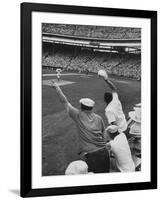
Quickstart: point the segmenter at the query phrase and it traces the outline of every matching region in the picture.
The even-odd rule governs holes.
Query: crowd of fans
[[[76,53],[73,52],[75,51],[68,51],[70,50],[64,48],[63,51],[59,50],[52,54],[53,53],[43,53],[42,65],[47,67],[62,68],[67,71],[73,70],[74,71],[80,72],[84,72],[87,70],[90,72],[97,73],[99,69],[104,69],[110,74],[127,77],[139,80],[141,79],[141,58],[140,54],[130,54],[126,53],[122,54],[121,53],[101,52],[97,52],[85,50],[81,50]]]
[[[124,59],[117,65],[115,65],[112,69],[111,67],[111,71],[110,73],[115,75],[127,77],[133,78],[139,80],[141,79],[141,59],[140,55],[138,55],[132,54],[134,55],[129,54],[127,55],[126,55],[125,59]]]
[[[92,38],[111,39],[141,39],[141,29],[139,28],[133,28],[117,27],[113,27],[95,26],[75,25],[57,24],[53,24],[43,23],[42,25],[42,29],[43,33],[48,33],[64,35],[71,36],[81,37]]]

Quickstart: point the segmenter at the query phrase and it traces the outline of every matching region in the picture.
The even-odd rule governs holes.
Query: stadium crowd
[[[137,54],[132,54],[124,53],[126,54],[117,53],[97,52],[85,50],[81,50],[74,54],[74,52],[64,48],[63,50],[59,50],[54,53],[50,53],[50,54],[45,52],[43,55],[42,64],[43,66],[59,68],[58,67],[65,69],[67,71],[71,70],[75,71],[82,72],[86,71],[88,69],[89,72],[93,72],[96,73],[100,69],[104,69],[110,74],[127,77],[139,80],[141,79],[141,56]]]
[[[117,27],[112,27],[94,26],[75,25],[59,24],[53,24],[43,23],[42,25],[42,29],[43,33],[48,33],[64,35],[70,36],[83,37],[90,38],[117,39],[140,39],[141,37],[141,29],[139,28],[135,28]]]

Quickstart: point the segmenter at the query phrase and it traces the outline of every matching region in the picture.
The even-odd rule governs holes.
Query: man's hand
[[[51,80],[51,87],[56,89],[56,91],[58,94],[62,103],[65,105],[68,104],[68,101],[66,97],[63,93],[61,89],[58,85],[54,80]]]
[[[60,88],[59,87],[57,83],[53,80],[51,80],[51,87],[55,88],[56,89]]]
[[[98,76],[104,79],[105,80],[109,79],[108,78],[108,75],[106,71],[102,69],[98,71]]]
[[[109,150],[111,150],[111,145],[108,141],[108,143],[106,143],[105,147]]]

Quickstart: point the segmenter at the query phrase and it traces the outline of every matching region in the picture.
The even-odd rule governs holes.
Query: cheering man
[[[95,114],[92,110],[94,106],[95,102],[92,100],[88,98],[83,98],[79,101],[81,106],[80,110],[76,108],[70,104],[60,88],[55,82],[52,82],[52,87],[56,89],[58,95],[62,103],[67,111],[69,115],[73,120],[77,126],[78,130],[80,147],[80,151],[84,157],[86,162],[88,165],[88,171],[91,172],[98,173],[102,173],[109,172],[110,162],[109,157],[109,153],[105,145],[106,144],[104,136],[104,131],[105,129],[103,120],[99,115]]]
[[[118,130],[118,131],[123,132],[127,129],[127,124],[126,120],[122,107],[122,105],[119,99],[118,95],[117,90],[114,84],[109,80],[108,76],[102,76],[104,80],[108,85],[111,88],[112,92],[108,92],[104,93],[104,100],[107,105],[105,109],[105,115],[108,121],[109,125],[117,125],[119,127]]]

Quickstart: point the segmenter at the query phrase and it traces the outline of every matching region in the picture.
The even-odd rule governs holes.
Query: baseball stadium
[[[60,87],[68,100],[73,106],[79,109],[80,105],[79,100],[86,97],[94,100],[95,104],[93,111],[102,117],[106,127],[108,126],[108,122],[105,116],[105,111],[106,105],[104,101],[104,92],[110,92],[110,88],[108,86],[98,75],[98,71],[102,69],[106,71],[110,79],[116,87],[123,111],[128,122],[129,118],[129,112],[132,111],[135,105],[141,102],[141,28],[119,27],[114,27],[75,25],[42,23],[42,28],[42,176],[60,175],[64,175],[67,167],[70,163],[76,160],[80,160],[79,149],[79,140],[77,132],[77,128],[74,122],[69,116],[61,102],[54,88],[51,87],[51,80],[55,81]],[[112,166],[110,168],[110,172],[116,172]],[[61,69],[58,77],[57,69]]]

